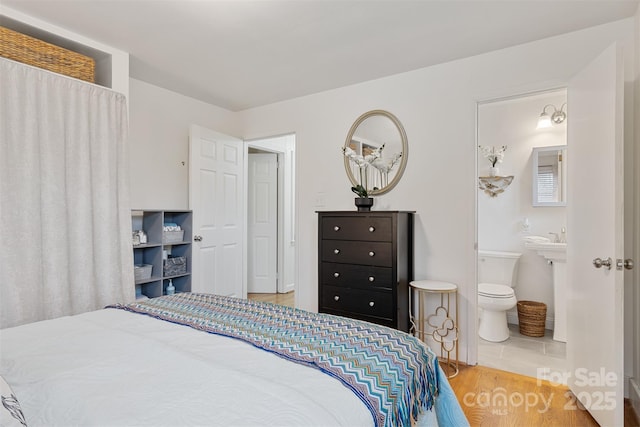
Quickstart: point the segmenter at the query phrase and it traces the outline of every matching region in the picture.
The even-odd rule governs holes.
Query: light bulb
[[[537,127],[535,128],[539,129],[548,128],[552,126],[551,117],[550,119],[549,115],[543,112],[540,116],[538,122]]]

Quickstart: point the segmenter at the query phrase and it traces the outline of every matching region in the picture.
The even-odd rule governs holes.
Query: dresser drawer
[[[364,212],[342,211],[318,212],[318,311],[363,320],[398,329],[407,332],[409,328],[409,296],[408,285],[413,276],[413,212],[403,211],[382,211]]]
[[[392,275],[393,271],[391,267],[381,267],[333,263],[323,262],[321,265],[321,278],[323,285],[329,285],[347,287],[354,287],[366,289],[378,288],[387,289],[393,289]]]
[[[390,319],[394,318],[394,307],[392,293],[381,291],[369,291],[331,286],[323,286],[322,307],[331,311],[336,311],[348,313],[355,313],[366,316]]]
[[[322,239],[349,240],[372,241],[392,241],[392,217],[370,217],[366,216],[360,217],[336,217],[331,216],[322,218]]]
[[[391,242],[369,242],[338,240],[322,240],[322,252],[321,256],[323,262],[345,263],[387,267],[393,267],[393,246]]]

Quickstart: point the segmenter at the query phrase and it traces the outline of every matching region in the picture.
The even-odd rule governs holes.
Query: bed
[[[141,426],[459,426],[468,424],[433,352],[411,335],[381,326],[341,317],[314,313],[273,304],[207,294],[183,293],[122,305],[110,306],[102,310],[0,330],[0,374],[6,382],[3,397],[4,417],[12,411],[13,422],[23,417],[24,425]]]

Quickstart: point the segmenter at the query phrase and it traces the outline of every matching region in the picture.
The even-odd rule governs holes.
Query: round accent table
[[[457,285],[448,282],[431,280],[410,281],[410,294],[409,298],[410,310],[411,332],[418,338],[432,347],[440,346],[440,364],[448,378],[455,377],[459,373],[458,346],[459,331],[458,326],[458,306]],[[427,304],[432,308],[437,301],[428,304],[429,296],[434,294],[439,295],[439,303],[427,316]],[[415,308],[412,300],[416,301]],[[454,313],[452,317],[452,308]]]

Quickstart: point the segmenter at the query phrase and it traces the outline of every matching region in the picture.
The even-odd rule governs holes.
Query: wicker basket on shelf
[[[151,278],[153,267],[153,265],[149,264],[135,264],[134,267],[134,276],[136,281],[147,280]]]
[[[0,56],[13,60],[61,74],[93,83],[95,79],[95,59],[86,56],[9,29],[0,26]]]
[[[543,337],[545,334],[545,325],[547,305],[543,303],[532,301],[524,301],[517,301],[517,306],[519,326],[519,332],[523,335],[533,337]]]

